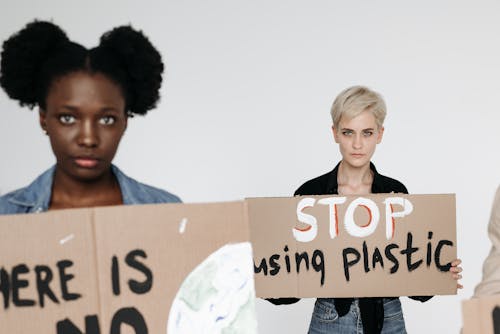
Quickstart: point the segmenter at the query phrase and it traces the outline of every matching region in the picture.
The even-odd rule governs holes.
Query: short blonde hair
[[[331,108],[331,114],[333,125],[337,128],[341,118],[345,116],[350,119],[355,117],[365,111],[371,111],[375,118],[378,128],[382,127],[386,116],[386,106],[382,96],[378,93],[363,86],[352,86],[341,92],[336,98]]]

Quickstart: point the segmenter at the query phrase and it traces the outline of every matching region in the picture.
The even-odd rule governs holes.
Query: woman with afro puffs
[[[40,126],[49,138],[56,161],[54,166],[42,174],[26,187],[0,197],[0,214],[32,213],[56,209],[112,205],[180,202],[178,197],[165,191],[141,183],[127,176],[111,163],[113,159],[130,117],[137,114],[144,115],[157,104],[162,79],[163,65],[160,54],[143,34],[128,26],[118,27],[106,33],[101,37],[99,46],[89,49],[69,40],[64,31],[51,22],[34,21],[4,42],[1,57],[0,84],[10,98],[19,101],[21,106],[39,107]]]

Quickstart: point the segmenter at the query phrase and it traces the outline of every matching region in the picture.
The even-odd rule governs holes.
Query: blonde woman
[[[386,104],[379,94],[363,86],[355,86],[346,89],[339,94],[335,100],[331,109],[333,138],[339,146],[342,159],[332,171],[306,182],[296,190],[295,195],[343,194],[341,195],[380,193],[408,193],[406,187],[398,180],[379,174],[371,160],[377,145],[381,142],[384,132],[383,124],[386,114]],[[316,301],[308,333],[315,334],[338,333],[406,333],[405,324],[399,299],[395,296],[386,298],[320,298]],[[460,279],[460,260],[455,260],[450,270],[455,279]],[[298,299],[278,299],[270,301],[276,304],[284,304],[293,302]],[[432,297],[410,297],[424,302]]]

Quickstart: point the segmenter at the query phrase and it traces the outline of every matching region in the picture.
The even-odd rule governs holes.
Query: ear
[[[45,133],[47,134],[46,116],[46,111],[41,108],[39,108],[39,122],[40,126]]]
[[[337,143],[339,143],[338,133],[338,129],[336,127],[334,123],[331,128],[332,128],[333,138],[334,136],[334,141]]]
[[[377,144],[379,144],[382,140],[384,131],[384,127],[382,127],[384,126],[380,127],[378,131]]]

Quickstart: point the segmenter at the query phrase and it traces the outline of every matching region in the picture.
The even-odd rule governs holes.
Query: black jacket
[[[360,298],[359,300],[364,332],[367,334],[372,333],[380,333],[382,329],[384,314],[382,298]],[[297,189],[294,194],[295,196],[306,195],[338,194],[338,184],[337,179],[340,162],[333,170],[325,174],[310,180],[306,182]],[[370,163],[370,168],[374,174],[371,193],[408,193],[407,189],[401,182],[378,173],[373,163]],[[351,304],[353,300],[352,298],[335,298],[335,307],[340,317],[348,313]],[[275,299],[267,299],[272,303],[276,305],[285,304],[291,304],[297,302],[299,298],[279,298]],[[412,299],[418,300],[423,302],[429,300],[433,296],[413,296]]]
[[[305,195],[315,195],[334,194],[338,194],[338,184],[337,179],[340,162],[333,170],[325,174],[310,180],[306,182],[295,191],[294,196]],[[378,173],[373,163],[370,163],[370,168],[373,172],[374,176],[371,191],[373,193],[403,193],[408,194],[406,187],[400,182],[394,179],[385,176]]]

